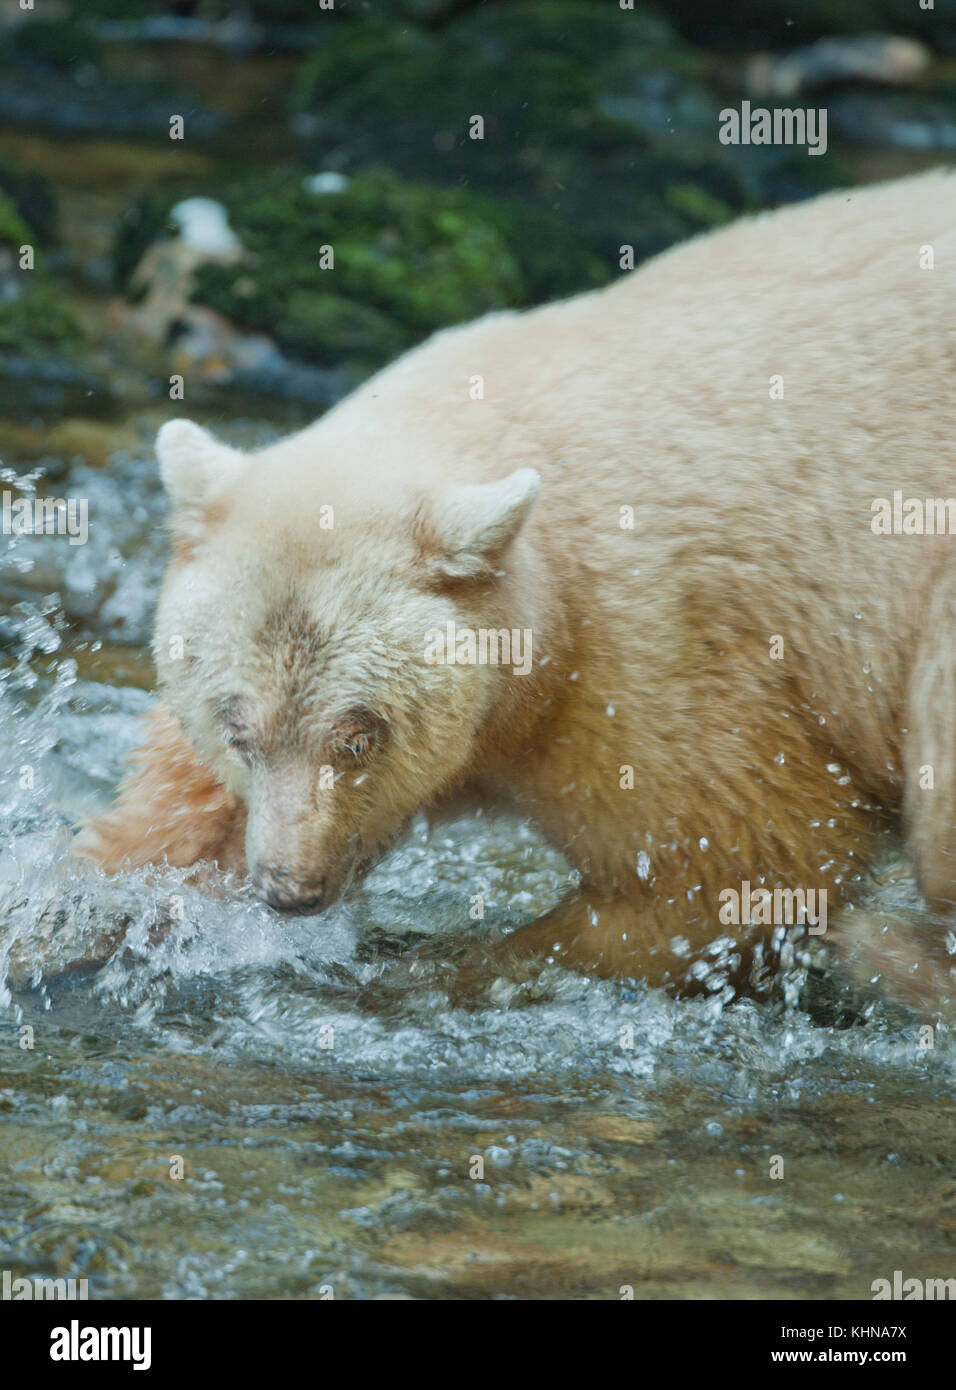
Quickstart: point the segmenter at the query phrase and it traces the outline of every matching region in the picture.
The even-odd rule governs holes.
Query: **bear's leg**
[[[413,955],[415,970],[438,962],[447,972],[443,983],[457,995],[470,996],[502,976],[517,982],[535,977],[549,960],[568,969],[607,977],[628,976],[647,979],[652,984],[668,983],[673,975],[681,974],[681,961],[669,951],[656,923],[642,922],[640,909],[625,896],[581,888],[543,916],[498,939],[463,940],[461,954],[443,937],[418,946]]]
[[[835,942],[843,965],[858,984],[872,985],[919,1012],[952,1018],[956,1012],[956,576],[944,575],[933,593],[921,626],[922,632],[909,684],[904,752],[904,829],[908,850],[915,865],[918,884],[931,913],[883,912],[870,908],[847,913],[838,921]]]
[[[919,886],[931,909],[952,914],[956,900],[956,576],[948,577],[936,587],[926,614],[916,658],[910,678],[905,726],[907,731],[904,753],[904,825],[907,843],[914,859]]]
[[[581,888],[542,917],[520,928],[495,945],[493,955],[502,968],[519,966],[526,960],[548,958],[569,969],[606,976],[637,975],[654,984],[663,984],[680,961],[668,951],[658,929],[658,923],[650,921],[630,898],[614,894],[609,895],[590,888]]]
[[[934,917],[909,926],[904,936],[891,922],[881,937],[881,952],[887,959],[886,982],[892,992],[912,1006],[953,1016],[956,999],[956,784],[956,571],[949,569],[936,586],[922,625],[922,633],[910,681],[904,752],[904,827],[907,845],[915,865],[918,885]]]
[[[108,874],[166,860],[171,866],[186,867],[200,861],[217,861],[221,869],[245,871],[244,840],[246,813],[244,805],[203,765],[172,711],[164,705],[147,716],[149,734],[146,743],[131,755],[132,768],[122,783],[116,803],[110,810],[87,825],[74,840],[72,854],[91,859]]]
[[[753,941],[739,940],[729,952],[722,949],[716,955],[707,952],[707,941],[722,934],[712,928],[703,933],[688,927],[684,896],[669,903],[658,897],[603,892],[592,886],[584,886],[541,918],[516,930],[484,953],[488,965],[513,979],[548,959],[570,970],[607,977],[630,977],[683,994],[718,988],[727,983],[740,983],[750,965]]]

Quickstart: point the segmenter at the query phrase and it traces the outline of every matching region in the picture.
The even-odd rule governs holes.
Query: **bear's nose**
[[[319,911],[323,903],[324,896],[321,883],[305,885],[289,870],[277,865],[267,864],[256,868],[252,877],[254,891],[258,897],[275,910],[284,913],[305,915]]]

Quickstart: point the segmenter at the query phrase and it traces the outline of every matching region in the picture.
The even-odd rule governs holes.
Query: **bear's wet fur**
[[[380,373],[310,428],[247,456],[184,420],[164,425],[156,446],[171,505],[172,552],[153,644],[164,703],[115,808],[84,831],[77,847],[110,871],[163,859],[247,868],[261,896],[283,910],[318,910],[341,894],[398,838],[412,816],[464,788],[530,817],[580,873],[580,887],[550,914],[507,938],[510,956],[547,954],[572,967],[672,986],[707,978],[714,941],[734,933],[718,921],[720,894],[741,884],[828,891],[831,917],[860,896],[879,836],[901,824],[929,908],[949,920],[956,865],[956,560],[952,535],[875,534],[875,499],[948,497],[954,490],[953,384],[956,379],[956,176],[936,172],[750,218],[665,253],[608,288],[529,312],[499,314],[439,334]],[[945,925],[887,949],[883,918],[850,912],[857,969],[918,1006],[935,1008],[951,991]],[[426,663],[428,633],[457,629],[531,631],[533,666],[524,676],[504,665]],[[745,970],[755,935],[730,950]]]

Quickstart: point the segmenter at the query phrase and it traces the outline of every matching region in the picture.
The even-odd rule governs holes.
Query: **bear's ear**
[[[186,419],[175,419],[164,424],[157,434],[156,449],[162,480],[171,504],[173,531],[180,536],[198,538],[204,528],[204,514],[208,506],[235,478],[243,463],[243,454],[216,440],[206,430]]]
[[[541,482],[540,475],[533,469],[523,467],[497,482],[476,485],[464,484],[449,488],[418,514],[416,529],[420,546],[440,573],[451,579],[466,579],[486,574],[505,547],[517,534],[537,498]]]

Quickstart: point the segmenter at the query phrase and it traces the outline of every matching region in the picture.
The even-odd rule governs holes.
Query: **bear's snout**
[[[302,883],[289,869],[270,864],[256,868],[252,877],[254,891],[259,898],[276,911],[292,915],[307,915],[320,911],[326,900],[323,880]]]

